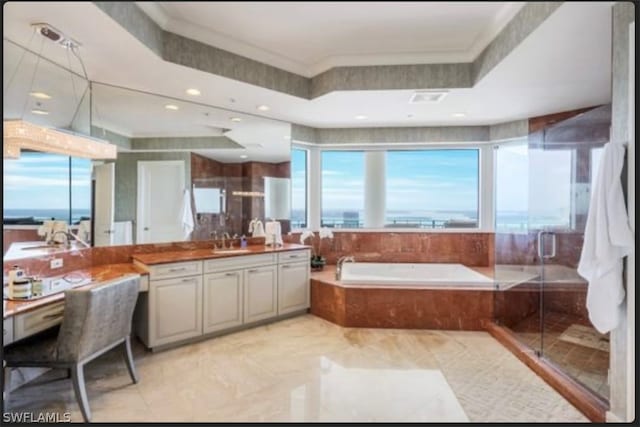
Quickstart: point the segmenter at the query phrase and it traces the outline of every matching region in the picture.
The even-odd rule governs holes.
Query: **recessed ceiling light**
[[[40,99],[46,100],[51,99],[51,96],[43,92],[31,92],[30,95],[31,96],[35,98]]]
[[[34,114],[41,115],[48,115],[49,113],[48,111],[40,109],[34,109],[30,111]]]
[[[369,118],[365,115],[357,115],[356,117],[355,115],[355,119],[359,120],[363,120]]]
[[[176,105],[172,104],[168,104],[163,107],[168,110],[172,110],[174,111],[179,109],[180,108]]]
[[[466,117],[466,113],[462,112],[457,112],[459,113],[452,113],[452,116],[455,117]]]
[[[249,157],[246,155],[240,155],[241,160],[242,159],[245,159]]]
[[[256,107],[258,110],[263,111],[267,111],[271,108],[269,106],[265,105],[260,105]]]
[[[198,89],[192,88],[190,88],[186,90],[186,93],[189,95],[195,96],[199,96],[201,93]]]
[[[230,120],[234,122],[241,122],[242,120],[242,118],[238,117],[231,117]]]

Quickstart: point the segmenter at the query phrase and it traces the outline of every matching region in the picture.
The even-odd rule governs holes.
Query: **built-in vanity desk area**
[[[274,248],[262,245],[251,245],[244,249],[228,250],[199,249],[133,254],[131,263],[99,265],[66,273],[65,277],[83,278],[83,284],[72,288],[93,286],[128,275],[140,275],[140,292],[134,316],[133,328],[136,334],[149,349],[158,350],[259,325],[306,312],[310,305],[310,249],[305,245],[285,244]],[[8,345],[60,324],[64,315],[64,292],[58,292],[41,298],[23,301],[5,301],[3,316],[3,345]]]
[[[216,251],[205,249],[133,255],[134,265],[149,270],[149,292],[140,295],[134,318],[134,327],[138,336],[149,349],[156,350],[239,330],[306,312],[310,305],[310,249],[304,245],[286,244],[278,247],[250,246],[244,250]]]

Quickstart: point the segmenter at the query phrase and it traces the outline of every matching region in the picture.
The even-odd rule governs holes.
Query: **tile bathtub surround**
[[[159,353],[147,353],[139,343],[134,344],[134,356],[140,379],[139,384],[131,384],[119,350],[115,349],[86,368],[87,389],[94,422],[191,422],[384,421],[444,422],[449,421],[493,422],[587,422],[584,416],[500,344],[484,332],[472,332],[342,328],[311,315],[306,315]],[[34,382],[12,392],[7,408],[9,412],[30,411],[37,413],[70,411],[72,421],[82,421],[70,382],[61,378],[60,372],[51,372]]]
[[[494,251],[493,233],[475,232],[470,233],[460,232],[408,232],[404,233],[371,231],[354,232],[333,230],[333,240],[323,240],[321,254],[327,258],[328,264],[335,264],[338,258],[345,255],[353,255],[358,262],[394,262],[417,263],[458,263],[468,266],[488,267],[493,265]],[[299,243],[300,233],[293,233],[284,237],[286,242]]]
[[[342,326],[350,327],[455,330],[484,330],[487,323],[493,321],[494,311],[494,291],[488,290],[424,289],[395,287],[391,288],[371,287],[361,286],[357,287],[341,286],[333,280],[335,270],[332,265],[321,272],[313,273],[311,280],[311,313]]]

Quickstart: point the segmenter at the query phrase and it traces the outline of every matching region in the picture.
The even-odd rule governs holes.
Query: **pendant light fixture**
[[[19,159],[21,149],[26,149],[92,159],[115,159],[117,155],[117,148],[114,144],[82,134],[63,129],[59,129],[36,124],[23,119],[28,102],[25,102],[22,111],[22,115],[20,119],[9,120],[3,119],[3,159]],[[47,24],[33,24],[34,32],[55,43],[59,44],[73,54],[80,63],[85,79],[89,85],[89,81],[84,64],[77,52],[79,43]],[[35,68],[32,74],[30,86],[26,95],[42,99],[46,99],[43,95],[35,96],[33,85],[41,57],[42,46],[37,56]],[[12,74],[5,89],[5,94],[21,64],[28,49],[25,49]],[[40,108],[31,111],[35,114],[49,114],[46,110]],[[69,62],[69,71],[75,97],[75,86]],[[82,97],[73,111],[77,112],[81,102]],[[43,39],[42,44],[48,41]],[[71,120],[75,118],[75,113]]]

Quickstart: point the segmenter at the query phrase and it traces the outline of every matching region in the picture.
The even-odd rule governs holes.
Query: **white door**
[[[277,316],[277,291],[276,266],[267,266],[264,267],[246,270],[244,280],[244,322],[247,323]]]
[[[278,273],[278,313],[279,315],[306,309],[309,307],[309,290],[310,286],[309,279],[309,263],[305,261],[300,263],[289,263],[280,265]]]
[[[184,161],[138,161],[137,213],[136,244],[178,241],[184,240],[181,222],[182,201],[185,182]]]
[[[114,244],[114,198],[115,176],[115,163],[108,163],[94,166],[95,176],[95,210],[93,214],[94,222],[94,246],[109,246]]]
[[[243,324],[243,270],[225,272],[204,275],[204,289],[203,332],[204,334],[229,328]]]

